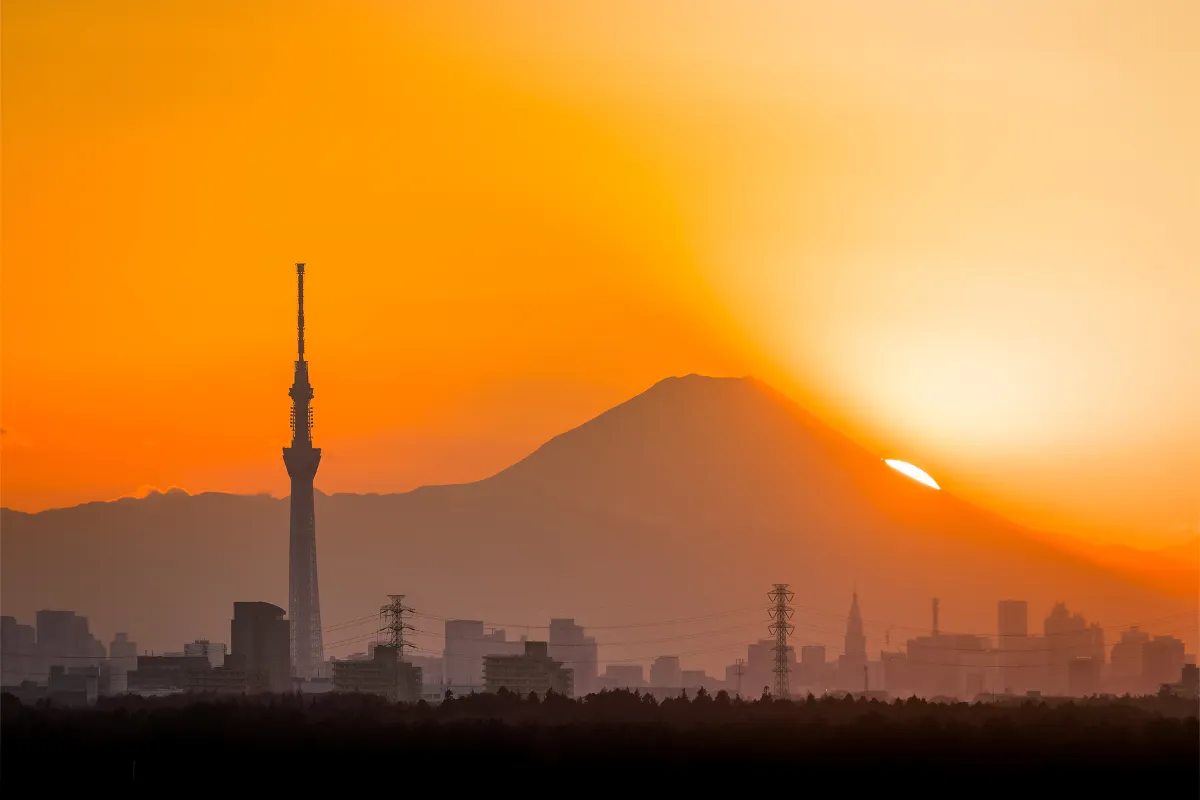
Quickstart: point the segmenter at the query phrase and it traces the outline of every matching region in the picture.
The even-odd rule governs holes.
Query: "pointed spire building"
[[[863,631],[863,623],[859,607],[856,588],[855,588],[847,621],[843,652],[838,661],[838,682],[841,688],[854,691],[865,689],[867,663],[866,638]]]
[[[863,631],[863,624],[858,602],[856,588],[852,596],[852,603],[850,608],[845,636],[844,654],[866,658],[866,638]]]

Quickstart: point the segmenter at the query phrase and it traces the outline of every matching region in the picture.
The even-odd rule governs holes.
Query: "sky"
[[[27,511],[167,489],[287,494],[279,448],[286,444],[294,339],[294,261],[309,263],[307,310],[316,443],[325,449],[317,488],[327,492],[386,492],[484,478],[570,428],[672,374],[756,375],[881,456],[914,462],[950,491],[1028,525],[1093,541],[1157,547],[1200,533],[1200,111],[1193,85],[1200,68],[1200,6],[1187,0],[1019,2],[588,2],[74,2],[9,0],[2,15],[3,232],[0,316],[0,501]]]

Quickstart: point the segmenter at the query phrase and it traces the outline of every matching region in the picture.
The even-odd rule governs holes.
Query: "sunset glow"
[[[324,492],[386,492],[486,478],[549,439],[672,374],[755,375],[876,454],[901,452],[935,471],[948,491],[1023,523],[1089,540],[1160,546],[1194,535],[1200,500],[1200,277],[1195,202],[1200,124],[1193,84],[1200,67],[1200,3],[1073,0],[1033,4],[827,2],[708,4],[611,0],[424,3],[158,2],[83,3],[28,0],[3,4],[3,89],[2,504],[28,511],[134,494],[143,486],[285,495],[278,448],[288,435],[293,262],[308,262],[315,424],[325,452],[317,487]]]

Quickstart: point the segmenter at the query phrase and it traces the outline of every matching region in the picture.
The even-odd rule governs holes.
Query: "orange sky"
[[[1133,3],[1084,0],[1023,4],[824,2],[211,2],[207,3],[9,1],[3,5],[3,251],[0,386],[3,504],[26,511],[133,493],[147,486],[283,494],[293,336],[292,261],[310,263],[309,332],[318,444],[326,449],[317,486],[326,491],[389,491],[487,476],[551,437],[673,373],[756,374],[878,452],[922,465],[942,486],[1028,524],[1098,539],[1157,546],[1200,526],[1200,116],[1193,83],[1200,72],[1200,7],[1188,0]]]

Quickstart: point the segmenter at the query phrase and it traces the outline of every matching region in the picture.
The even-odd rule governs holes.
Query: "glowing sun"
[[[940,486],[935,482],[933,478],[921,469],[909,463],[894,459],[885,459],[885,463],[890,467],[911,478],[936,490],[940,490]]]

